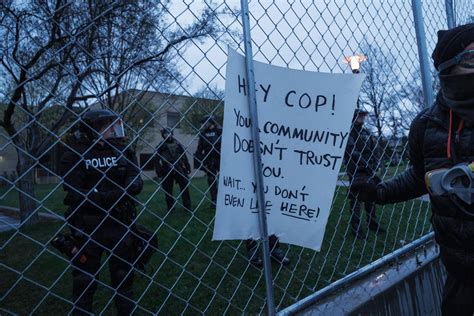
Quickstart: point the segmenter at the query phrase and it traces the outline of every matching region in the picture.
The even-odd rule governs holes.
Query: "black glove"
[[[358,200],[365,202],[372,203],[378,201],[378,197],[377,186],[381,181],[379,177],[375,177],[370,179],[360,180],[354,179],[352,186],[352,188],[355,192],[354,193]]]

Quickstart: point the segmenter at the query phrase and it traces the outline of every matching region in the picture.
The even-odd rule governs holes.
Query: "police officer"
[[[73,314],[92,313],[93,296],[97,286],[101,264],[101,257],[104,252],[111,255],[107,257],[112,286],[115,290],[114,299],[119,314],[129,315],[134,310],[133,291],[133,283],[134,275],[132,266],[134,249],[134,239],[130,231],[130,226],[135,216],[134,196],[140,192],[143,186],[135,155],[124,143],[125,137],[123,125],[119,116],[107,109],[90,110],[83,115],[79,131],[67,145],[68,150],[61,157],[61,167],[66,195],[64,203],[69,206],[66,218],[75,240],[79,241],[78,247],[81,252],[76,256],[86,260],[72,260],[73,268],[73,293],[74,307]]]
[[[207,115],[202,118],[201,123],[203,128],[199,135],[199,141],[197,150],[194,155],[195,167],[202,170],[206,173],[210,190],[211,199],[214,205],[215,205],[217,197],[217,190],[218,184],[216,179],[220,166],[220,153],[222,129],[218,125],[212,115]]]
[[[191,210],[191,201],[188,187],[189,185],[189,181],[188,176],[190,172],[190,165],[183,146],[174,138],[173,131],[169,128],[163,128],[161,133],[163,140],[157,147],[156,153],[157,155],[155,162],[155,169],[157,176],[163,178],[163,188],[165,192],[168,211],[172,210],[175,203],[175,200],[173,196],[173,186],[175,180],[177,182],[181,190],[181,194],[184,207],[188,210]]]
[[[368,181],[380,181],[376,175],[376,171],[378,166],[378,156],[376,142],[375,138],[369,130],[363,126],[368,112],[357,108],[354,113],[352,125],[345,152],[346,170],[350,180],[349,194],[351,214],[351,231],[357,238],[362,239],[366,238],[366,234],[361,225],[360,216],[361,218],[361,202],[358,197],[359,191],[357,187],[358,183],[364,183]],[[376,211],[375,203],[365,202],[364,205],[367,216],[368,229],[379,233],[385,231],[376,220],[375,210]]]

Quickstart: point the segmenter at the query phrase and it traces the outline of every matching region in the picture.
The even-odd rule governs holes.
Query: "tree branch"
[[[18,79],[15,75],[13,71],[5,62],[3,58],[0,59],[2,64],[7,71],[12,76],[14,81],[16,82],[14,83],[18,83]]]
[[[20,39],[19,41],[20,33],[20,18],[19,16],[15,16],[15,44],[12,53],[12,57],[15,62],[21,67],[22,66],[18,58],[17,53],[19,45]]]

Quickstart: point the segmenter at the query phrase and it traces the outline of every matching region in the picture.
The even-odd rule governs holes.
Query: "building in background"
[[[127,90],[119,94],[95,103],[90,107],[107,107],[122,115],[126,126],[128,138],[137,139],[135,143],[138,163],[143,172],[144,181],[157,177],[154,171],[153,157],[156,147],[161,140],[160,130],[165,127],[173,128],[176,139],[185,147],[188,158],[192,162],[192,155],[196,150],[198,142],[198,136],[202,114],[207,113],[209,108],[214,109],[224,106],[221,100],[213,100],[173,94],[138,90]],[[0,185],[7,183],[5,180],[13,181],[16,177],[17,154],[14,146],[9,137],[4,130],[0,130],[0,174],[1,178]],[[61,144],[56,144],[47,153],[43,154],[35,168],[35,177],[36,183],[54,183],[59,181],[56,171],[61,153]],[[200,170],[195,176],[202,176]],[[78,108],[79,113],[84,109]]]

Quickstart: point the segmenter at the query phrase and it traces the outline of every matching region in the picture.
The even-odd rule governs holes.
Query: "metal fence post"
[[[412,0],[412,4],[414,19],[414,23],[416,35],[417,44],[420,66],[424,96],[425,107],[428,107],[432,105],[434,100],[433,95],[431,74],[426,43],[426,37],[424,29],[424,23],[422,11],[421,0]]]
[[[447,23],[448,29],[454,28],[456,25],[456,21],[454,13],[454,5],[453,0],[445,0],[446,11],[447,19]]]
[[[254,75],[252,45],[250,30],[249,8],[247,0],[241,0],[242,17],[244,36],[245,55],[246,65],[246,73],[248,81],[248,96],[250,112],[250,117],[252,122],[251,129],[252,136],[255,148],[253,153],[254,163],[254,167],[257,189],[257,195],[260,233],[263,240],[263,260],[267,297],[267,307],[269,315],[275,315],[275,309],[273,285],[270,257],[270,251],[268,235],[267,224],[265,209],[265,200],[260,145],[260,141],[258,127],[258,116],[256,100],[255,79]]]

